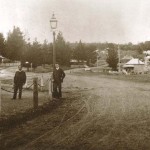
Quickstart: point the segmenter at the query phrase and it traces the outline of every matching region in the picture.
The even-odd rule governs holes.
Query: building
[[[75,59],[71,59],[70,62],[71,69],[72,68],[81,68],[85,66],[87,62],[88,61],[83,61],[79,60],[79,61]]]
[[[138,73],[143,73],[145,69],[145,63],[138,59],[138,58],[134,58],[129,61],[124,65],[123,64],[123,68],[129,73],[131,72]]]

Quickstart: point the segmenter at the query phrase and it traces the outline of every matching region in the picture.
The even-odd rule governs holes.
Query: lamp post
[[[56,58],[55,44],[55,31],[57,27],[57,18],[56,20],[55,15],[53,12],[52,18],[50,20],[50,24],[53,34],[53,70],[55,68]]]

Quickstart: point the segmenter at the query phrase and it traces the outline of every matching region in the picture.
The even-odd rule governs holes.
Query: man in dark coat
[[[63,79],[65,78],[65,74],[63,70],[59,67],[59,64],[55,64],[55,69],[53,71],[53,98],[61,98],[62,96],[62,92],[61,91]]]
[[[18,89],[19,89],[19,93],[18,98],[21,99],[22,95],[22,90],[23,86],[26,82],[26,73],[23,71],[21,66],[18,66],[18,71],[16,71],[14,78],[14,94],[12,99],[16,99]]]

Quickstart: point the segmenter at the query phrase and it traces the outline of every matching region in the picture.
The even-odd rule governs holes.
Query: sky
[[[58,27],[56,33],[61,31],[66,41],[73,42],[77,42],[80,40],[84,42],[103,42],[126,43],[130,42],[137,43],[146,41],[150,41],[150,0],[0,0],[0,33],[3,33],[6,38],[9,31],[12,31],[13,27],[17,25],[25,35],[26,39],[30,38],[32,42],[35,38],[42,43],[46,39],[51,43],[53,38],[52,32],[50,28],[50,20],[53,13],[54,12],[58,21]]]

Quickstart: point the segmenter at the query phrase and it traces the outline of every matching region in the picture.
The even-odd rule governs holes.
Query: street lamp
[[[50,25],[53,32],[53,70],[55,68],[56,58],[55,45],[55,31],[57,27],[57,22],[58,22],[56,18],[55,17],[54,13],[53,12],[52,18],[50,20]]]

